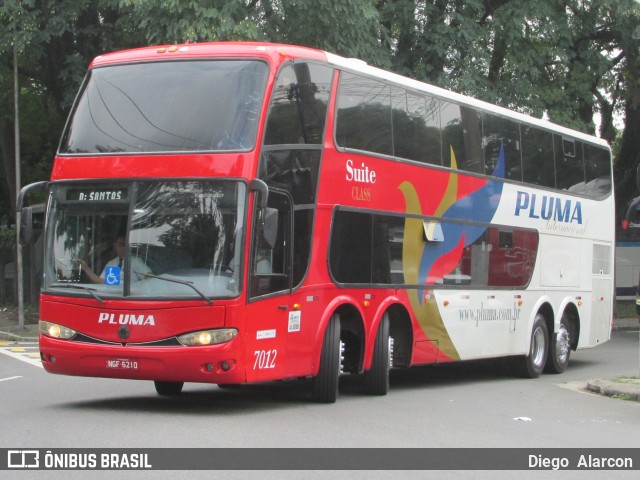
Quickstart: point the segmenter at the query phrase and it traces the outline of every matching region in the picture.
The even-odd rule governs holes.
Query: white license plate
[[[106,361],[106,367],[110,369],[117,369],[134,370],[138,370],[138,361],[129,359],[119,358],[121,359],[111,359]]]

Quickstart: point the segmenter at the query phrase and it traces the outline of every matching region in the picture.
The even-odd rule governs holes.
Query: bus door
[[[291,284],[293,211],[291,198],[288,193],[270,189],[266,208],[256,205],[249,276],[249,303],[247,309],[247,331],[246,348],[247,381],[258,381],[283,378],[286,374],[285,361],[287,357],[287,335],[292,317],[293,305],[290,298]]]

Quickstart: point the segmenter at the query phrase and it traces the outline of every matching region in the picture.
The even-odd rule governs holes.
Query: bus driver
[[[123,267],[126,251],[126,240],[124,235],[119,235],[114,241],[113,246],[116,256],[107,263],[100,276],[93,272],[85,260],[78,260],[80,267],[93,283],[100,284],[105,283],[109,285],[120,285],[124,271]],[[136,255],[130,255],[129,260],[131,263],[131,277],[133,281],[139,281],[144,279],[146,273],[151,273],[151,269],[141,260]],[[110,281],[105,277],[108,267],[120,267],[120,281]]]

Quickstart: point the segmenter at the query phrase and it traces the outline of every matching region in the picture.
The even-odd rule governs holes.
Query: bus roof
[[[177,45],[171,45],[153,46],[115,52],[97,56],[91,64],[90,68],[119,63],[128,63],[177,59],[211,58],[218,57],[240,57],[269,58],[277,64],[292,58],[304,58],[318,61],[327,62],[327,56],[325,52],[307,47],[260,42],[208,42],[206,43],[189,43]]]
[[[210,58],[215,57],[248,57],[269,59],[272,63],[277,65],[288,59],[297,58],[326,62],[335,67],[393,83],[420,92],[508,118],[592,143],[608,147],[608,143],[605,140],[540,119],[445,89],[371,66],[359,59],[347,58],[331,53],[311,48],[292,45],[261,42],[208,42],[190,44],[151,46],[105,54],[95,58],[89,67],[92,68],[113,64],[178,59]]]

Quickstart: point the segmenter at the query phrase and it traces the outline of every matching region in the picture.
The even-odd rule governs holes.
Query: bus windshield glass
[[[127,183],[107,183],[55,184],[51,190],[45,254],[45,289],[68,295],[92,296],[97,299],[126,297],[146,299],[203,299],[209,302],[216,298],[227,298],[239,295],[246,184],[235,181],[185,181],[142,181]]]
[[[268,72],[268,64],[255,60],[209,60],[205,61],[179,61],[131,64],[96,68],[89,73],[61,142],[60,154],[87,154],[207,151],[245,151],[253,149]]]

